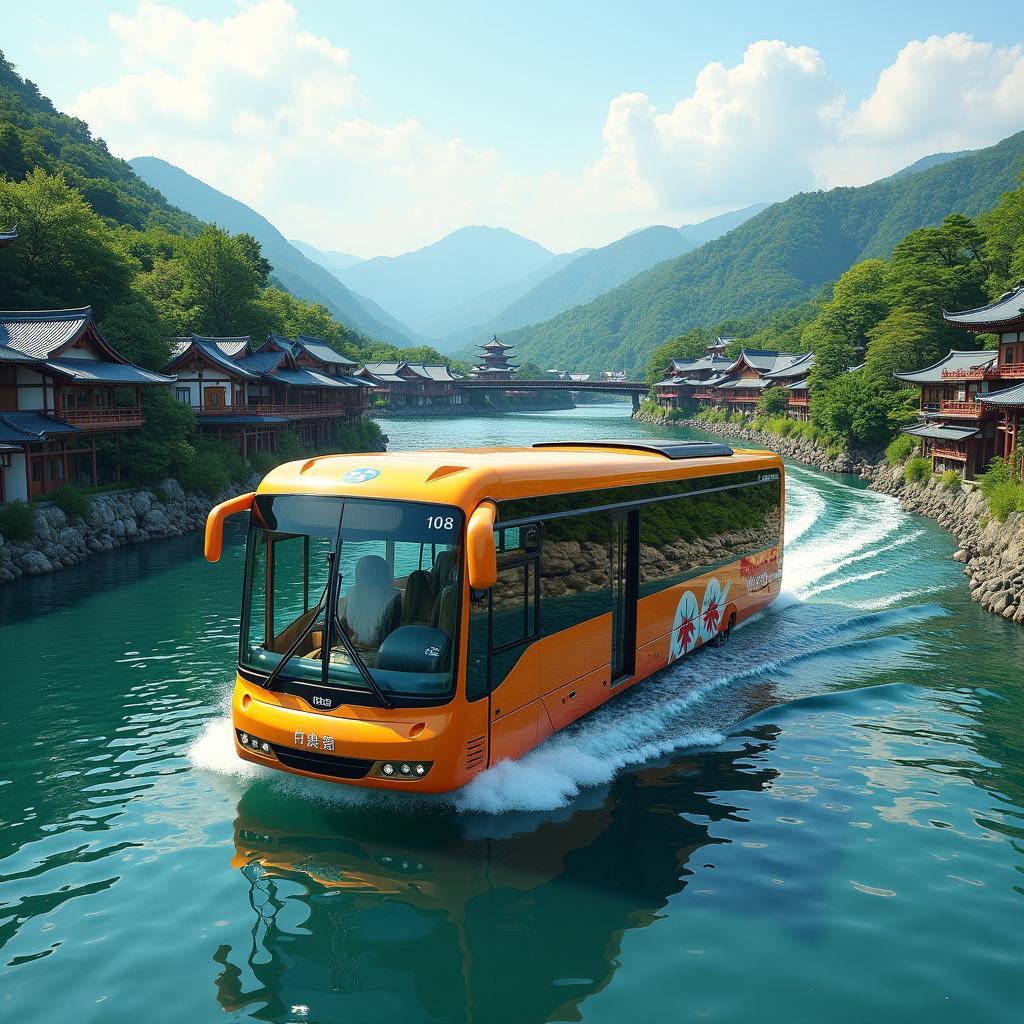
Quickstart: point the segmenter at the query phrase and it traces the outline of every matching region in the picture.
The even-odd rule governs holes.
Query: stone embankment
[[[1003,523],[990,516],[987,500],[977,487],[969,483],[954,489],[946,489],[936,476],[923,483],[907,483],[903,465],[889,467],[881,451],[829,452],[811,441],[751,430],[736,424],[711,424],[696,420],[680,420],[673,423],[731,439],[740,439],[754,447],[764,448],[827,472],[855,474],[866,480],[871,489],[897,497],[905,509],[931,518],[958,538],[959,547],[952,558],[964,564],[972,598],[987,610],[1010,621],[1024,624],[1024,515],[1014,511]],[[664,420],[647,420],[664,426]]]
[[[48,574],[83,561],[93,554],[152,540],[179,536],[203,526],[209,510],[214,504],[249,488],[239,487],[226,490],[215,497],[199,494],[186,494],[176,480],[168,479],[150,489],[120,491],[95,494],[90,497],[90,508],[86,517],[70,516],[54,505],[41,504],[35,507],[36,536],[32,540],[21,541],[0,537],[0,583],[13,582],[21,577]]]

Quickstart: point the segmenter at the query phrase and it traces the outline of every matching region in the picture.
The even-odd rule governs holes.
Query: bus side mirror
[[[204,554],[206,559],[211,562],[216,562],[220,560],[222,549],[224,520],[231,515],[251,510],[255,492],[249,492],[226,501],[214,507],[208,514],[205,531]]]
[[[497,579],[497,564],[493,528],[497,509],[492,503],[488,502],[481,505],[471,514],[466,531],[467,543],[467,574],[470,588],[475,591],[485,591],[493,587]]]

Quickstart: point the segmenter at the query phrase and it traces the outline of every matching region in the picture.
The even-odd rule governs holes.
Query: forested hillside
[[[215,189],[172,164],[154,157],[139,157],[130,161],[130,165],[139,176],[169,199],[205,222],[215,223],[234,233],[247,232],[259,241],[264,255],[272,264],[274,275],[296,297],[323,305],[338,319],[369,335],[400,345],[411,344],[410,331],[387,314],[377,316],[331,272],[293,246],[278,229],[259,213],[237,200]]]
[[[517,345],[520,358],[582,370],[613,368],[642,371],[648,354],[659,344],[694,327],[716,323],[726,317],[759,315],[809,299],[860,259],[890,254],[898,241],[916,228],[937,224],[952,211],[972,216],[994,206],[1002,193],[1014,185],[1024,154],[1024,132],[993,146],[907,176],[880,181],[867,186],[801,194],[769,208],[721,238],[651,269],[587,305],[566,311],[547,322],[508,333],[503,340]]]
[[[65,180],[79,191],[97,214],[114,222],[136,228],[161,227],[185,236],[197,234],[203,226],[196,218],[172,206],[160,192],[140,179],[127,162],[113,157],[102,140],[93,138],[88,126],[82,121],[57,111],[49,99],[41,95],[34,83],[22,79],[0,51],[0,176],[19,181],[32,169],[41,169],[50,174],[63,174]]]

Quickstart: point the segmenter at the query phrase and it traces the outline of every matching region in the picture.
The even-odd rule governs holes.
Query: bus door
[[[611,650],[611,682],[613,687],[631,677],[635,672],[637,605],[639,575],[639,509],[612,513],[611,534],[612,637]]]

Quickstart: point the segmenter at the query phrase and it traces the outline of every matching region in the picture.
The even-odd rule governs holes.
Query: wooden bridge
[[[639,409],[641,401],[649,393],[649,385],[643,382],[629,381],[607,381],[603,380],[579,381],[556,379],[528,380],[494,380],[469,378],[455,382],[454,387],[466,390],[500,390],[506,393],[529,392],[544,390],[566,391],[575,393],[586,392],[627,395],[631,397],[634,412]]]

